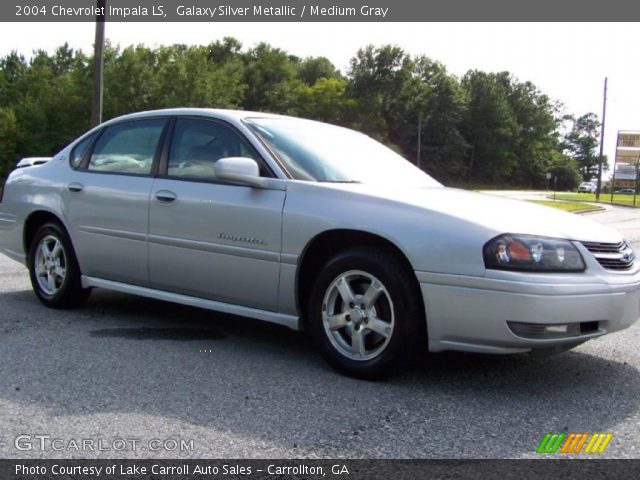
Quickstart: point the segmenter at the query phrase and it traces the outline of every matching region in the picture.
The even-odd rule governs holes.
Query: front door
[[[149,262],[151,287],[229,303],[264,309],[276,310],[280,265],[282,212],[286,193],[282,191],[259,189],[217,182],[213,166],[218,159],[233,156],[250,157],[261,163],[261,159],[237,131],[224,123],[202,118],[181,118],[176,121],[167,160],[166,176],[156,179],[152,188],[149,222]],[[261,171],[268,175],[266,168],[261,165]]]

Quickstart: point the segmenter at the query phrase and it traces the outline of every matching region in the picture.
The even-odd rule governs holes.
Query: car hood
[[[445,187],[431,187],[399,189],[360,184],[338,184],[337,188],[391,202],[397,202],[426,210],[468,223],[476,224],[497,234],[506,233],[535,235],[590,242],[617,243],[622,240],[621,234],[615,230],[582,216],[525,201],[509,199],[499,196]]]

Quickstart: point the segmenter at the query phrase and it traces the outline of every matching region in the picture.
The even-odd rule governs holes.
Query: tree
[[[17,152],[17,144],[16,139],[18,135],[17,128],[17,122],[14,110],[10,107],[4,108],[0,106],[0,180],[4,180],[5,174],[14,167],[17,159],[16,150]]]
[[[567,116],[530,82],[520,82],[508,72],[492,73],[472,70],[461,79],[449,73],[444,65],[425,56],[413,56],[395,45],[365,46],[351,60],[348,72],[343,76],[326,57],[299,58],[264,42],[246,51],[238,40],[228,37],[202,46],[174,45],[152,48],[142,45],[121,48],[106,44],[104,115],[105,119],[133,111],[173,107],[220,107],[285,113],[347,126],[368,133],[416,163],[420,151],[420,166],[440,180],[459,184],[467,182],[541,187],[545,184],[544,172],[572,169],[574,157],[588,178],[596,162],[598,120],[591,114],[576,119]],[[12,168],[17,157],[53,154],[88,128],[90,116],[92,58],[63,44],[51,54],[36,50],[28,60],[15,51],[0,59],[0,175]],[[571,125],[565,136],[563,118]]]
[[[300,80],[296,79],[278,84],[272,91],[270,95],[270,101],[279,105],[282,113],[317,120],[341,124],[346,122],[346,118],[356,105],[354,101],[345,97],[346,83],[343,79],[321,77],[311,86],[307,85]]]
[[[414,59],[414,74],[419,81],[414,107],[419,119],[410,130],[409,144],[411,151],[416,153],[418,130],[420,126],[421,152],[420,164],[440,180],[457,180],[466,177],[467,169],[466,153],[469,145],[461,133],[460,128],[466,109],[465,95],[457,78],[448,73],[445,66],[424,56],[420,56]]]
[[[224,64],[235,59],[241,54],[242,47],[242,43],[233,37],[226,37],[221,41],[217,41],[208,46],[208,60],[220,65]]]
[[[598,156],[596,150],[599,144],[599,135],[600,123],[597,117],[594,113],[588,113],[581,116],[576,119],[572,117],[573,125],[570,132],[565,136],[563,145],[568,154],[577,162],[583,179],[587,181],[597,174]]]
[[[555,133],[557,128],[556,117],[556,107],[547,96],[542,93],[530,82],[523,83],[512,81],[508,98],[517,126],[517,136],[514,148],[517,156],[517,167],[511,176],[517,184],[530,187],[543,187],[546,181],[544,173],[548,170],[548,166],[553,159],[557,158],[560,148],[557,135]]]
[[[158,106],[156,95],[158,78],[156,68],[156,53],[144,45],[132,46],[126,48],[121,52],[108,43],[105,48],[104,83],[104,118],[107,119],[127,113],[152,109]]]
[[[507,182],[518,165],[518,157],[515,146],[518,133],[517,121],[508,99],[510,81],[509,74],[505,72],[497,74],[474,70],[467,73],[462,80],[462,86],[467,97],[467,108],[465,117],[462,122],[461,130],[465,138],[470,145],[468,174],[470,178],[485,182],[496,183]]]
[[[411,90],[413,62],[409,56],[399,47],[388,45],[377,48],[370,45],[358,51],[355,57],[351,59],[349,73],[350,80],[347,93],[348,97],[358,102],[358,107],[350,121],[357,128],[380,139],[387,139],[393,142],[397,141],[402,135],[406,126],[408,112],[406,99],[413,96]]]
[[[0,72],[2,72],[2,82],[0,90],[0,105],[7,105],[15,100],[16,96],[24,94],[27,88],[24,82],[24,78],[29,67],[23,55],[19,55],[16,51],[12,51],[9,55],[0,60]]]
[[[273,100],[273,96],[269,93],[274,89],[281,88],[281,84],[293,79],[299,59],[265,43],[261,43],[244,55],[245,67],[243,73],[243,80],[247,87],[243,104],[245,109],[250,110],[279,112],[281,106]]]
[[[310,87],[322,78],[331,79],[339,79],[342,77],[340,73],[330,61],[324,57],[308,57],[301,61],[298,67],[297,77]]]

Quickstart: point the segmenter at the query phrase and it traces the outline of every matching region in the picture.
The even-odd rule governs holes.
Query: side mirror
[[[260,177],[259,167],[256,161],[250,158],[242,157],[228,157],[217,160],[214,165],[215,175],[217,179],[241,185],[264,189],[277,190],[286,190],[286,181],[280,179]]]
[[[214,165],[215,175],[217,179],[234,183],[260,188],[262,188],[264,179],[259,176],[259,168],[257,162],[251,158],[239,157],[228,157],[217,160]]]

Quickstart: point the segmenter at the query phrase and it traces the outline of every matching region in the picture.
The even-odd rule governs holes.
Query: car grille
[[[633,251],[629,245],[624,241],[616,244],[612,243],[581,242],[584,247],[591,252],[599,263],[607,270],[618,270],[616,271],[628,270],[633,266],[635,258]]]

